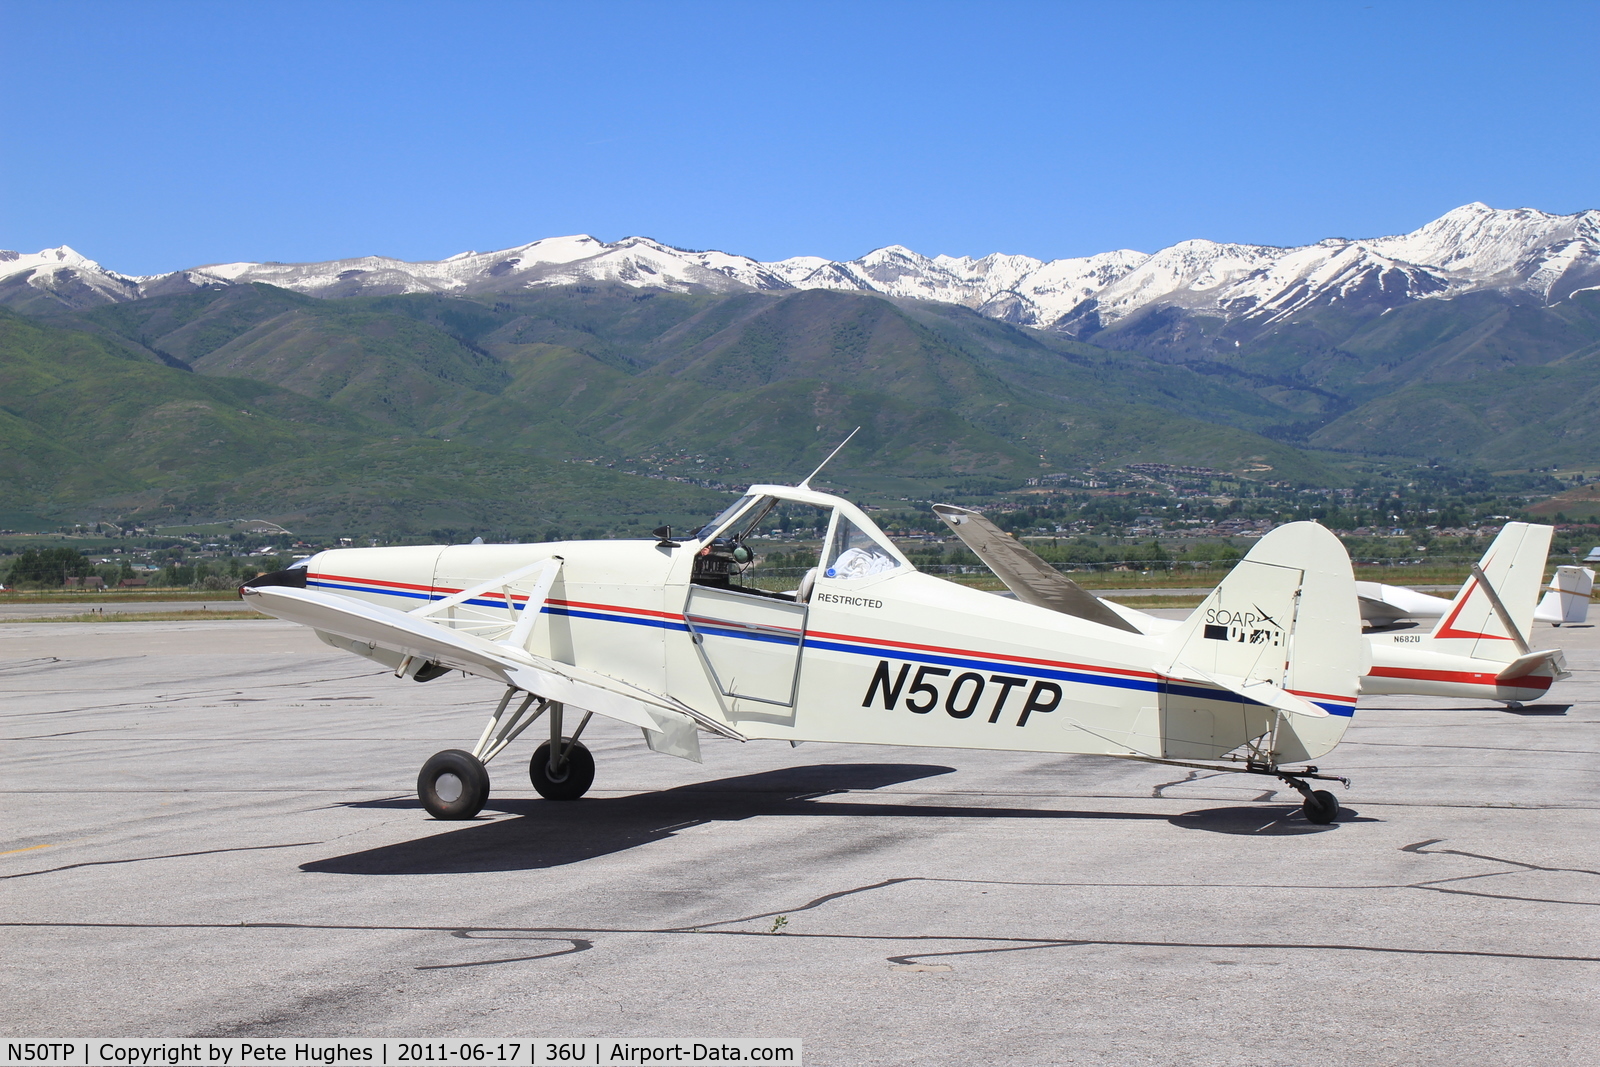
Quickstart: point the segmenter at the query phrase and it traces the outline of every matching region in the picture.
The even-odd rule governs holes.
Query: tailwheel
[[[438,752],[423,765],[417,780],[418,796],[426,810],[435,818],[443,820],[461,820],[474,818],[481,810],[489,797],[490,781],[484,764],[473,754],[457,749]]]
[[[1333,823],[1340,813],[1340,806],[1334,794],[1326,790],[1316,790],[1307,796],[1302,806],[1303,814],[1308,821],[1315,824],[1324,825]]]
[[[582,743],[574,738],[561,738],[557,759],[552,761],[552,742],[545,742],[538,747],[530,761],[529,770],[531,783],[539,794],[549,800],[576,800],[583,796],[591,786],[595,775],[595,763],[592,755]]]

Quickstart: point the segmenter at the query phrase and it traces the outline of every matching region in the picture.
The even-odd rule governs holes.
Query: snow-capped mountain
[[[1459,208],[1409,234],[1356,240],[1333,238],[1296,249],[1190,240],[1150,254],[1126,250],[1047,262],[1022,255],[930,258],[898,245],[881,248],[848,263],[803,256],[770,263],[716,251],[687,251],[635,236],[609,244],[588,236],[556,237],[497,252],[465,252],[438,262],[408,262],[376,256],[309,264],[228,263],[139,278],[111,272],[65,246],[31,255],[0,251],[0,302],[18,303],[43,297],[74,308],[217,286],[261,282],[319,297],[407,293],[496,293],[597,281],[678,291],[837,289],[959,304],[1008,322],[1086,335],[1151,309],[1175,308],[1225,319],[1272,323],[1308,308],[1345,302],[1385,307],[1486,289],[1505,290],[1544,304],[1558,303],[1580,289],[1600,287],[1600,210],[1560,216],[1529,209],[1497,210],[1476,202]]]
[[[65,245],[30,255],[0,249],[0,288],[13,289],[25,284],[29,290],[48,294],[68,306],[79,307],[138,299],[143,295],[139,279],[107,271],[95,262]]]

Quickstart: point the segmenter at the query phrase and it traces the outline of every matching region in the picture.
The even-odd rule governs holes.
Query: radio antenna
[[[822,470],[849,442],[862,427],[858,426],[831,452],[815,470],[798,484],[797,488],[810,490],[810,481],[818,475]]]

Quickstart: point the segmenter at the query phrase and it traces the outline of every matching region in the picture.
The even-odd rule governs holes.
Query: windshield
[[[717,530],[749,504],[756,497],[747,495],[734,502],[706,524],[699,528],[690,535],[693,539],[706,540]]]
[[[740,499],[693,535],[696,540],[705,541],[714,537],[725,540],[742,541],[757,529],[761,523],[777,504],[777,498],[769,496],[758,498],[752,495]]]

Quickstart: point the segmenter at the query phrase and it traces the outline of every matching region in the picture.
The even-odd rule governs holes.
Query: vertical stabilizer
[[[1249,743],[1249,758],[1285,762],[1316,758],[1336,745],[1351,720],[1360,677],[1366,672],[1370,653],[1361,631],[1352,571],[1345,548],[1332,533],[1315,523],[1299,522],[1280,527],[1261,539],[1193,614],[1165,638],[1171,679],[1162,698],[1164,754],[1171,758],[1221,758]],[[1227,697],[1217,695],[1214,686],[1227,690]]]
[[[1558,625],[1578,625],[1586,622],[1594,581],[1594,571],[1584,567],[1569,565],[1558,567],[1550,588],[1538,605],[1534,616],[1535,620]]]
[[[1428,638],[1428,646],[1436,651],[1497,662],[1510,662],[1525,652],[1553,533],[1552,526],[1516,522],[1506,524],[1479,562],[1479,574],[1468,578]],[[1504,611],[1504,618],[1494,601],[1497,596]]]

